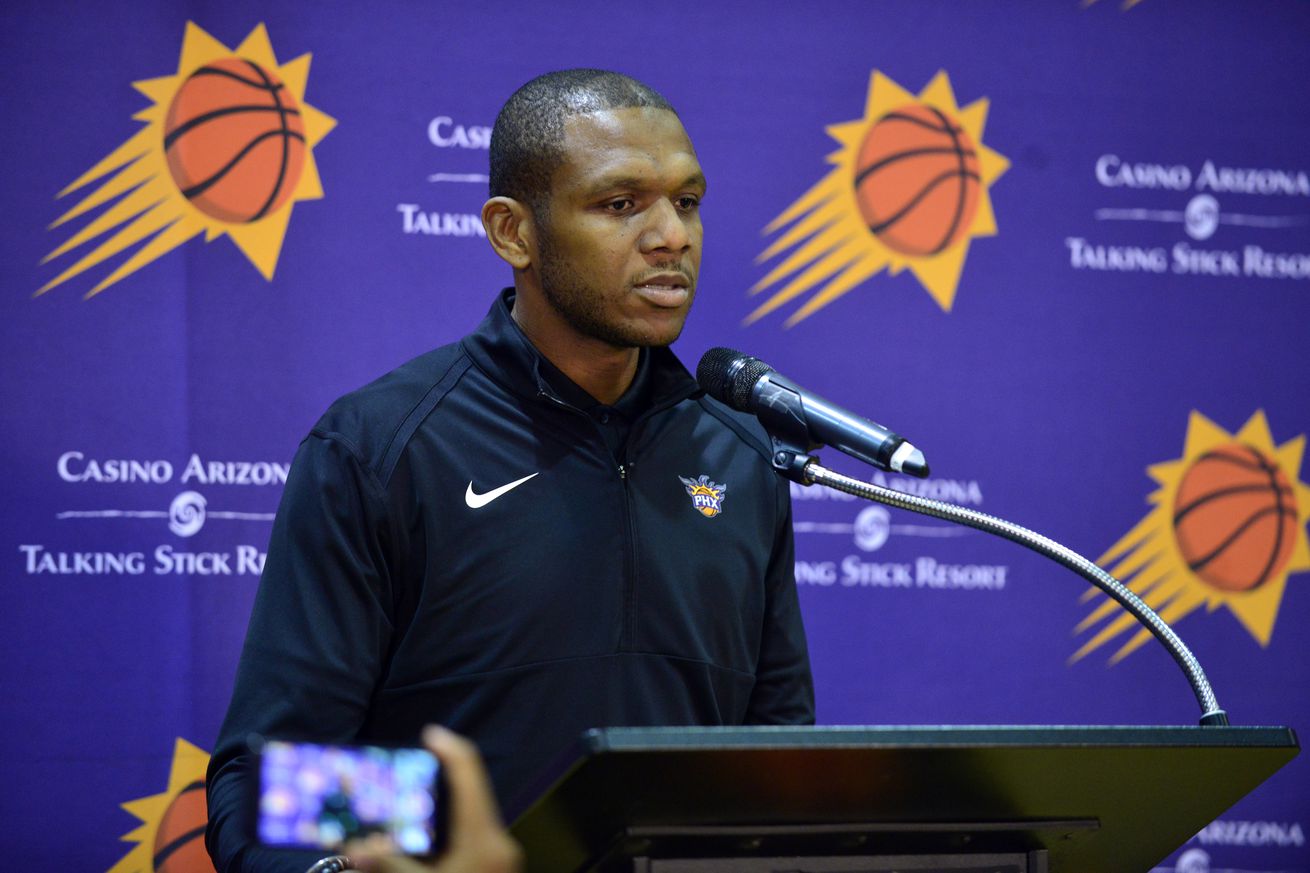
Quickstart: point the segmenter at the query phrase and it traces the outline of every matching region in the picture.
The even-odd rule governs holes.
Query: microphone
[[[880,468],[921,478],[928,477],[929,468],[922,452],[898,434],[874,422],[845,410],[802,388],[759,359],[730,349],[719,347],[708,350],[702,357],[697,368],[697,381],[709,395],[736,410],[756,415],[769,433],[777,438],[802,444],[808,450],[826,445]]]

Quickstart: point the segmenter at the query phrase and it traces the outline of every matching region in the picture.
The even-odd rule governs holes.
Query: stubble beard
[[[543,227],[539,239],[541,288],[547,303],[573,328],[580,333],[619,349],[669,346],[678,338],[685,323],[685,317],[671,336],[655,335],[653,331],[611,322],[606,319],[604,301],[605,291],[589,284],[586,278],[563,259],[559,258],[548,231]]]

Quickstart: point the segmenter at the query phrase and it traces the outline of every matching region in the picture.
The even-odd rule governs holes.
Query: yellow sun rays
[[[312,149],[335,125],[335,120],[304,102],[311,57],[308,53],[279,66],[263,24],[258,25],[234,51],[191,22],[187,23],[177,74],[132,83],[153,104],[132,117],[146,125],[57,195],[59,199],[98,180],[105,180],[50,225],[50,230],[120,197],[118,201],[47,255],[43,264],[105,234],[111,235],[36,291],[37,297],[146,239],[150,239],[86,294],[88,299],[203,232],[208,242],[226,233],[266,280],[272,280],[294,203],[324,196]],[[227,223],[208,216],[186,200],[171,177],[164,150],[164,117],[177,90],[196,69],[234,54],[275,72],[298,103],[305,130],[305,160],[298,183],[287,203],[260,220],[247,223]]]
[[[167,788],[163,792],[123,803],[122,807],[143,822],[140,826],[121,837],[122,841],[137,844],[107,872],[109,873],[143,873],[154,869],[153,857],[155,838],[162,820],[169,806],[182,790],[193,783],[204,780],[210,756],[206,752],[178,737],[175,746]]]
[[[1310,543],[1305,528],[1310,515],[1310,487],[1297,480],[1305,447],[1304,434],[1276,447],[1263,411],[1257,411],[1234,436],[1195,410],[1190,417],[1182,458],[1148,467],[1148,473],[1161,487],[1147,498],[1156,507],[1099,559],[1097,563],[1126,584],[1170,624],[1205,606],[1210,613],[1225,605],[1261,646],[1269,644],[1289,574],[1310,569]],[[1174,498],[1186,472],[1199,456],[1234,441],[1252,446],[1274,460],[1292,484],[1297,515],[1297,535],[1287,564],[1264,584],[1248,591],[1223,591],[1211,586],[1191,572],[1173,533]],[[1074,628],[1075,634],[1086,631],[1113,615],[1069,660],[1075,662],[1139,624],[1113,601],[1102,597],[1102,602]],[[1141,627],[1109,660],[1113,665],[1148,641],[1149,631]],[[1085,602],[1100,596],[1094,590],[1083,597]]]
[[[744,320],[749,325],[811,290],[813,295],[786,319],[783,326],[792,327],[886,268],[893,276],[908,267],[944,312],[951,310],[970,239],[997,233],[988,188],[1010,166],[1007,159],[981,144],[989,104],[985,97],[960,110],[945,71],[940,71],[916,97],[877,70],[872,73],[862,120],[831,125],[826,130],[842,147],[826,158],[835,168],[764,228],[767,235],[792,225],[756,258],[759,264],[792,248],[792,252],[749,290],[753,296],[786,281]],[[927,256],[903,255],[882,244],[866,225],[860,213],[854,192],[857,153],[870,128],[889,112],[914,101],[935,108],[959,122],[976,144],[981,182],[976,212],[963,238],[940,253]]]

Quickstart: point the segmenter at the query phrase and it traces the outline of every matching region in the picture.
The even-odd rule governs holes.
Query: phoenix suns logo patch
[[[701,475],[696,479],[678,476],[691,498],[694,508],[707,518],[714,518],[722,512],[722,504],[726,491],[726,486],[712,482],[707,475]]]

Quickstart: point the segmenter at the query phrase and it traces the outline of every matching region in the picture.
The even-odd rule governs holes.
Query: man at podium
[[[435,721],[472,738],[482,750],[498,798],[511,813],[529,798],[535,776],[590,726],[812,723],[813,689],[794,580],[790,501],[786,483],[770,468],[770,444],[758,422],[707,398],[668,347],[680,333],[694,296],[702,245],[700,206],[707,186],[694,150],[672,106],[649,86],[613,72],[570,70],[539,76],[512,95],[498,115],[491,140],[490,194],[481,214],[490,244],[513,271],[513,286],[497,294],[483,323],[461,341],[421,356],[333,404],[299,447],[278,513],[228,712],[210,765],[208,846],[219,870],[305,870],[306,862],[252,845],[242,799],[249,773],[249,734],[333,743],[416,744],[421,726]]]

